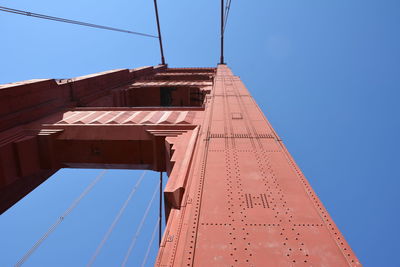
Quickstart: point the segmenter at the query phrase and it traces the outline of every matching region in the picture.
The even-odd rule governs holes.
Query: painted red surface
[[[233,75],[225,64],[215,68],[186,68],[172,69],[165,66],[149,67],[133,70],[118,70],[67,80],[37,80],[0,86],[0,212],[4,211],[62,167],[148,169],[167,172],[169,176],[165,191],[165,197],[168,217],[166,228],[155,266],[356,266],[360,263],[277,135],[239,78]]]

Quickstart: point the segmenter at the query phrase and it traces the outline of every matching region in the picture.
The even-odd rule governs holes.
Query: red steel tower
[[[240,79],[223,63],[216,68],[169,68],[165,65],[129,70],[117,70],[66,80],[34,80],[0,86],[0,212],[3,212],[62,167],[89,168],[146,169],[167,172],[169,177],[164,193],[167,212],[167,223],[155,266],[358,266],[360,263],[274,130]]]

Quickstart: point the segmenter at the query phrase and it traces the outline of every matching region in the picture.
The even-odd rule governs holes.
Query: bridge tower
[[[240,79],[232,74],[228,66],[221,64],[214,68],[169,68],[165,65],[128,70],[116,70],[65,80],[33,80],[0,86],[0,212],[2,213],[61,168],[147,169],[168,172],[168,181],[164,192],[167,218],[165,230],[155,266],[358,266],[360,263],[278,136]]]

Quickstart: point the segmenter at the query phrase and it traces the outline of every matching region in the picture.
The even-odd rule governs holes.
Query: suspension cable
[[[126,266],[128,260],[132,251],[135,246],[137,239],[138,238],[140,234],[145,221],[147,217],[153,202],[154,202],[156,194],[158,191],[158,186],[156,186],[155,190],[149,203],[142,218],[135,234],[133,238],[126,254],[122,264],[121,265],[122,267]]]
[[[51,233],[53,233],[65,218],[65,217],[69,215],[79,203],[91,190],[100,180],[104,175],[107,171],[108,170],[103,170],[86,188],[73,202],[64,212],[57,220],[47,231],[29,250],[15,265],[15,267],[19,267],[26,262],[26,261],[44,241],[48,238]]]
[[[147,262],[150,251],[155,238],[155,235],[157,231],[157,227],[160,223],[160,219],[159,217],[156,223],[152,234],[151,239],[147,248],[147,250],[141,266],[144,267]]]
[[[224,9],[224,0],[221,0],[221,15],[220,13],[221,19],[220,17],[221,22],[220,45],[220,63],[218,64],[225,64],[224,59],[224,34],[226,27],[229,15],[230,8],[231,4],[231,0],[227,0],[225,7]]]
[[[220,63],[218,64],[225,64],[224,61],[224,0],[221,0],[221,19],[220,17],[221,22],[220,43]]]
[[[230,8],[231,4],[231,0],[227,0],[226,4],[225,9],[224,21],[223,32],[225,32],[225,29],[227,24]]]
[[[159,18],[158,11],[157,2],[158,1],[154,0],[154,5],[156,18],[158,33],[159,44],[160,48],[161,58],[161,64],[164,65],[165,65],[165,61],[163,49],[162,42],[161,32]]]
[[[128,205],[130,201],[136,192],[146,173],[146,171],[144,171],[141,176],[132,189],[130,193],[120,209],[114,220],[110,226],[108,230],[99,244],[97,248],[92,257],[87,265],[88,266],[92,266],[100,252],[103,247],[113,231],[120,219]]]
[[[159,247],[161,243],[162,227],[162,196],[163,180],[163,176],[162,172],[160,172],[159,189]]]
[[[61,22],[78,25],[107,30],[120,32],[148,37],[154,38],[158,38],[160,37],[154,35],[138,32],[106,26],[99,25],[90,23],[73,20],[57,17],[40,14],[16,9],[8,8],[9,7],[0,6],[0,11],[11,13],[15,14],[28,16],[43,19]]]

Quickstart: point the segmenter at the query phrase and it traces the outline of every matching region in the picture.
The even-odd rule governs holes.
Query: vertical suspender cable
[[[149,254],[153,243],[155,238],[155,236],[157,229],[157,225],[160,224],[160,220],[162,219],[158,218],[158,220],[155,225],[151,238],[151,239],[147,248],[147,250],[141,266],[144,267],[146,265]]]
[[[131,199],[136,192],[146,173],[146,171],[144,171],[139,179],[136,183],[125,201],[122,206],[111,225],[98,246],[92,257],[87,265],[88,266],[92,266],[100,252],[106,242],[110,236],[121,217],[128,205]]]
[[[161,243],[162,227],[162,197],[163,179],[163,175],[161,171],[160,173],[159,190],[159,247]]]
[[[221,49],[220,64],[225,64],[224,61],[224,0],[221,0],[221,45]]]
[[[132,251],[135,246],[137,239],[139,236],[143,227],[145,221],[147,217],[153,202],[154,202],[156,194],[158,191],[158,186],[156,186],[155,190],[142,218],[134,236],[129,247],[122,264],[121,265],[122,267],[126,266],[128,260]]]
[[[74,201],[68,208],[58,219],[47,231],[33,246],[15,265],[15,267],[18,267],[23,265],[26,261],[35,251],[51,233],[55,231],[55,230],[65,218],[65,217],[69,215],[79,203],[91,190],[100,180],[103,177],[107,170],[103,170],[88,186],[81,194],[81,195],[74,200]]]
[[[164,65],[165,65],[165,61],[163,49],[162,43],[162,39],[160,27],[159,17],[158,13],[157,0],[154,0],[155,13],[156,17],[157,26],[158,32],[158,36],[160,49],[161,57],[161,64]]]

